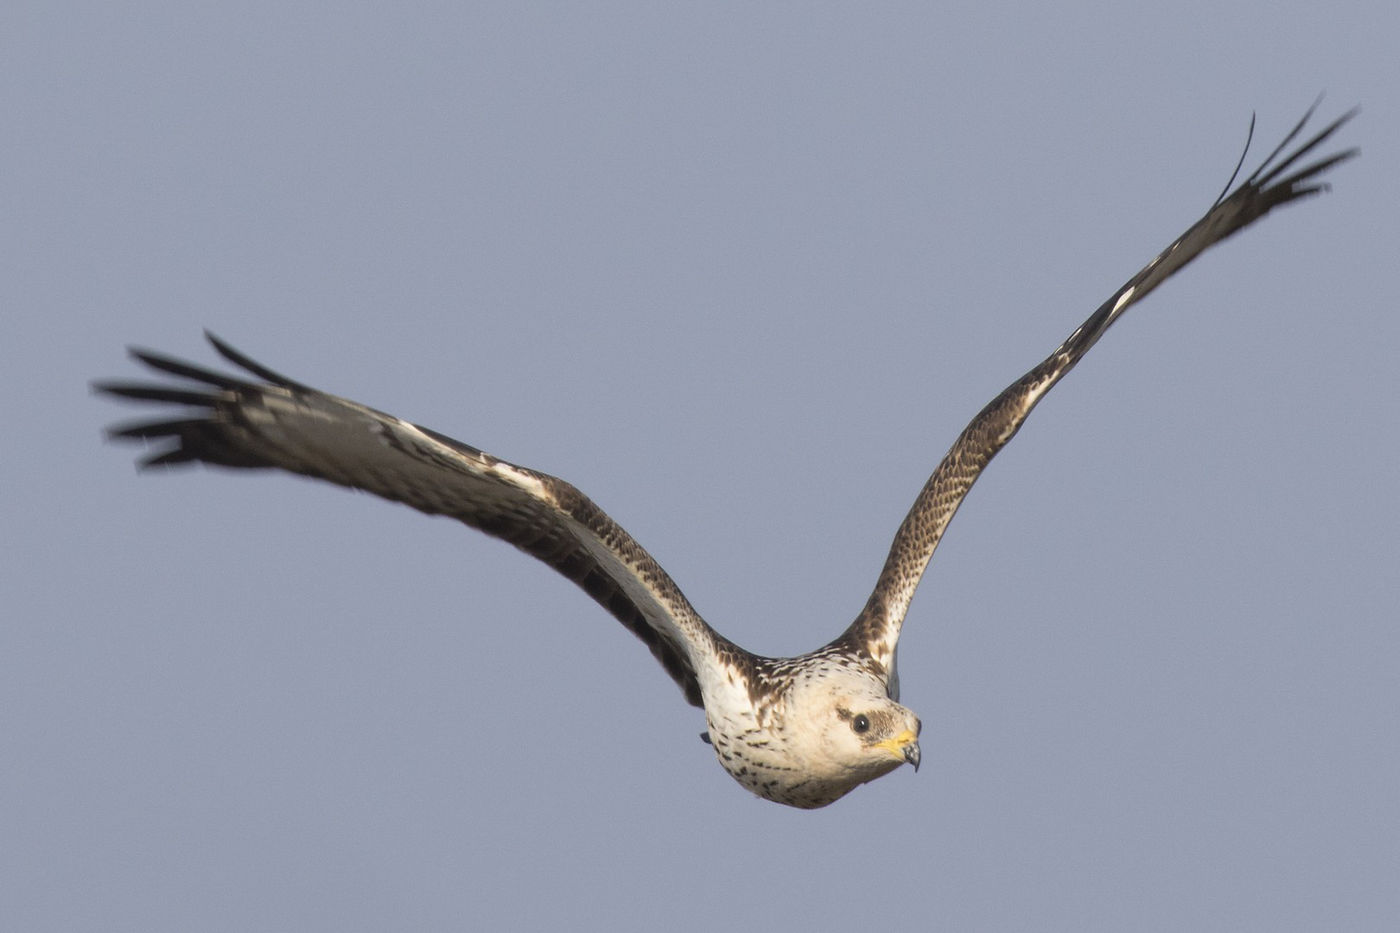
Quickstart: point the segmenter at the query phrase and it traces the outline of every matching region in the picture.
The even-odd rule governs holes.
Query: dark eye
[[[870,728],[870,723],[867,717],[863,714],[859,714],[854,717],[851,722],[851,727],[857,734],[864,733]]]

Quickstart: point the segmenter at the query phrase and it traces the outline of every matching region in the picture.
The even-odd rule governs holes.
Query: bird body
[[[354,402],[315,390],[258,364],[210,334],[218,353],[262,381],[227,375],[145,350],[131,351],[145,365],[191,384],[96,382],[97,390],[118,397],[195,409],[180,418],[114,427],[111,437],[173,443],[147,458],[142,466],[171,466],[196,462],[243,469],[275,468],[363,490],[429,514],[446,515],[512,544],[569,578],[646,643],[692,704],[704,707],[708,739],[721,764],[741,785],[763,798],[801,808],[822,807],[905,763],[920,765],[919,718],[899,702],[896,645],[911,599],[943,534],[976,479],[1039,402],[1123,313],[1201,252],[1280,206],[1324,189],[1317,176],[1357,153],[1351,149],[1293,168],[1352,116],[1347,113],[1285,155],[1311,114],[1311,109],[1253,174],[1221,195],[1203,217],[1109,298],[1052,354],[993,399],[964,429],[928,480],[898,530],[874,588],[860,614],[840,636],[813,652],[792,658],[766,658],[746,652],[710,627],[646,550],[583,493],[564,480],[507,462],[460,441]]]

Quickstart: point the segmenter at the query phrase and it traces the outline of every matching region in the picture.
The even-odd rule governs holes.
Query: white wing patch
[[[422,448],[430,449],[453,460],[463,463],[469,470],[492,478],[518,488],[537,500],[557,506],[557,502],[544,483],[536,476],[490,454],[480,451],[473,455],[449,447],[414,424],[399,418],[393,418],[394,427],[405,434],[411,435],[415,444]],[[386,446],[393,446],[386,428],[381,427],[379,441]]]

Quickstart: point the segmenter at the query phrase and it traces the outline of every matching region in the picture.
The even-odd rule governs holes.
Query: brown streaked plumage
[[[1042,398],[1125,311],[1199,254],[1277,207],[1326,189],[1319,176],[1357,153],[1353,148],[1295,167],[1353,115],[1348,112],[1285,155],[1312,113],[1311,109],[1257,170],[1232,191],[1230,184],[1202,218],[1106,301],[1055,352],[996,397],[966,427],[935,470],[895,535],[887,560],[863,611],[840,636],[815,652],[792,658],[761,658],[734,645],[704,622],[668,575],[634,539],[578,489],[560,479],[512,464],[434,431],[295,382],[251,360],[210,334],[208,338],[222,356],[262,381],[230,376],[150,352],[132,351],[147,366],[193,384],[96,382],[95,389],[114,396],[195,409],[175,419],[116,426],[111,437],[172,442],[143,461],[143,466],[169,466],[195,462],[246,469],[275,468],[357,488],[430,514],[448,515],[531,554],[568,577],[644,641],[693,704],[705,709],[709,739],[725,769],[750,791],[777,802],[807,808],[823,806],[906,762],[919,766],[918,718],[899,703],[895,648],[911,598],[941,537],[974,482]]]

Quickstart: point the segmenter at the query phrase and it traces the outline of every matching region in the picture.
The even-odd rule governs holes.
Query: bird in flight
[[[1358,153],[1354,148],[1303,162],[1356,113],[1349,111],[1291,150],[1312,113],[1311,108],[1256,171],[1236,186],[1234,176],[1206,214],[1112,295],[1049,356],[1005,389],[973,418],[932,473],[897,532],[868,602],[848,628],[828,644],[801,656],[775,659],[747,652],[709,626],[648,552],[587,496],[562,479],[511,463],[432,430],[299,383],[255,362],[211,334],[205,334],[221,356],[254,378],[227,375],[149,351],[132,348],[131,355],[150,368],[186,382],[96,382],[93,388],[111,396],[188,408],[174,418],[113,426],[108,436],[164,444],[140,463],[144,467],[200,463],[245,469],[275,468],[363,490],[432,515],[447,515],[532,555],[566,576],[641,639],[706,719],[705,738],[730,776],[758,796],[798,808],[819,808],[906,763],[920,766],[920,719],[899,702],[896,647],[909,602],[942,535],[976,479],[1045,395],[1124,312],[1202,252],[1281,206],[1327,189],[1322,174]]]

